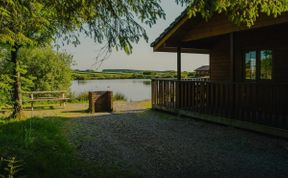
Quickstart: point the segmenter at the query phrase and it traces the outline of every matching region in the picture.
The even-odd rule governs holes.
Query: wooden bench
[[[29,94],[29,100],[27,101],[31,103],[31,109],[33,112],[34,108],[34,102],[38,102],[53,101],[59,101],[61,106],[63,102],[64,109],[65,107],[65,102],[71,98],[69,98],[65,97],[66,91],[35,91],[31,92],[27,92],[24,94]]]

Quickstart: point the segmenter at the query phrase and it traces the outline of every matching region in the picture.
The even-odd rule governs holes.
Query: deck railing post
[[[155,97],[154,99],[154,81],[155,80],[151,79],[151,99],[152,109],[155,103],[154,102]]]
[[[231,97],[232,103],[232,107],[231,107],[232,109],[231,114],[234,119],[235,117],[236,104],[235,102],[236,92],[236,88],[234,84],[235,84],[235,33],[230,33],[230,53],[231,67],[230,72],[231,70],[231,77],[232,93],[232,99]]]
[[[178,80],[176,82],[176,109],[180,109],[181,107],[181,82],[182,81]]]
[[[178,108],[178,110],[181,106],[181,85],[180,87],[181,83],[181,48],[179,45],[177,48],[177,74],[176,89],[176,108]]]

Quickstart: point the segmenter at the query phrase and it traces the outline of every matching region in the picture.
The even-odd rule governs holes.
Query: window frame
[[[270,48],[251,48],[243,50],[242,55],[242,76],[244,81],[253,82],[259,81],[264,82],[269,82],[274,80],[274,57],[275,59],[274,49]],[[268,51],[268,50],[272,51],[272,58],[271,75],[271,79],[261,79],[261,58],[260,60],[261,55],[260,52],[265,50]],[[256,79],[246,79],[246,53],[254,51],[256,52]]]

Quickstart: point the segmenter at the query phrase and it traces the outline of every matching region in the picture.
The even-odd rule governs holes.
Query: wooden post
[[[181,48],[179,45],[177,48],[177,80],[181,80]]]
[[[180,107],[181,99],[181,93],[180,95],[181,90],[180,86],[181,82],[180,84],[181,80],[181,48],[179,45],[177,48],[177,74],[176,89],[176,108],[180,108],[181,106]]]
[[[235,53],[234,55],[235,51],[235,41],[234,36],[236,35],[232,32],[231,34],[230,32],[230,59],[231,63],[230,72],[232,87],[232,99],[231,97],[232,103],[232,116],[235,117],[235,110],[236,105],[235,100],[236,94],[236,90],[235,86],[236,87],[234,83],[235,81]]]
[[[34,97],[33,93],[31,93],[31,109],[33,112],[34,108],[33,101]]]
[[[65,98],[65,93],[63,91],[62,95],[63,103],[64,110],[66,105]]]
[[[231,82],[235,82],[235,54],[234,56],[235,50],[235,46],[234,33],[230,33],[230,59],[231,63],[230,66],[230,70]]]
[[[96,96],[95,92],[90,92],[88,93],[89,97],[89,112],[91,113],[95,113],[95,96],[96,98],[95,94]]]

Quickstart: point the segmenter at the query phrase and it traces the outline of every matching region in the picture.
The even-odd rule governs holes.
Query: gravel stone
[[[115,166],[121,170],[132,172],[140,177],[228,177],[288,177],[288,141],[283,139],[273,137],[239,129],[200,121],[148,110],[134,112],[126,112],[115,114],[111,114],[73,119],[70,122],[77,126],[69,132],[69,139],[76,147],[79,154],[83,159],[97,163],[99,165]]]

